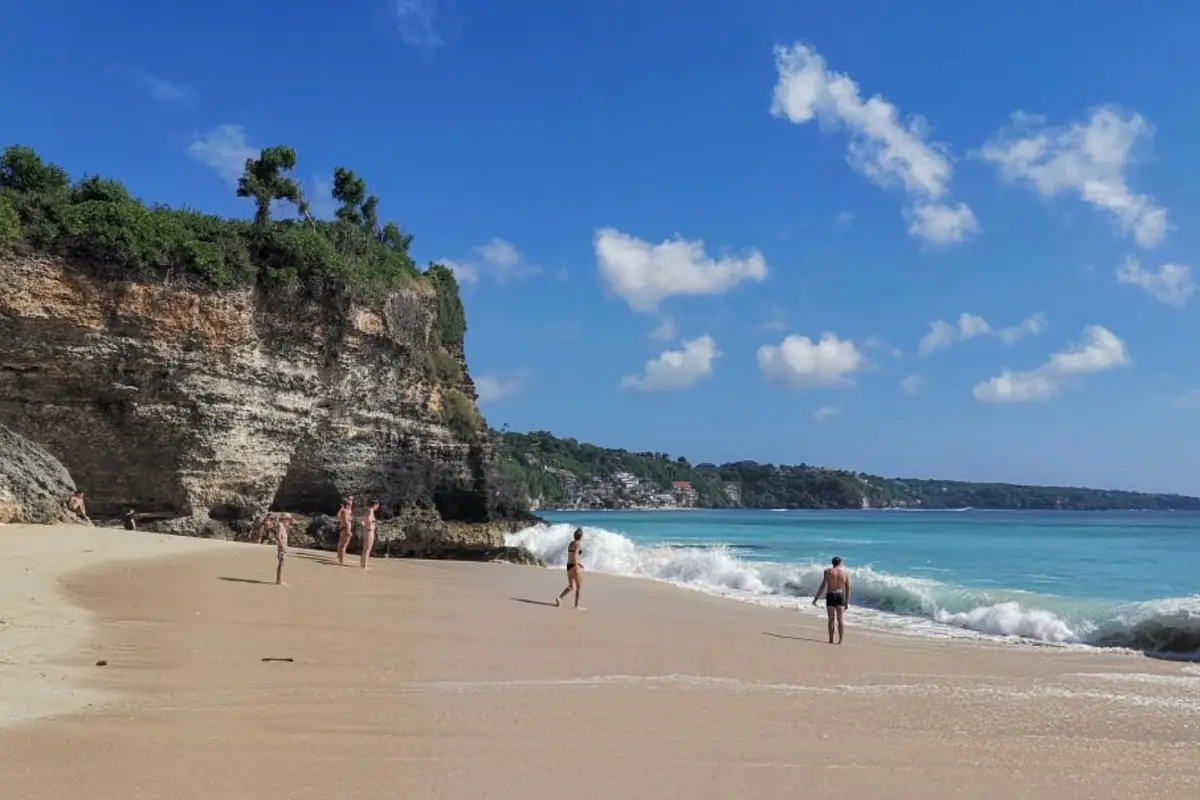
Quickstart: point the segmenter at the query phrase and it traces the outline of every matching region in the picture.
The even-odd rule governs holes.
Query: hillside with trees
[[[556,437],[547,432],[520,433],[494,430],[501,472],[533,501],[549,507],[564,505],[570,498],[568,474],[579,482],[605,482],[618,473],[627,473],[667,489],[676,481],[689,481],[695,489],[697,507],[710,508],[858,509],[875,508],[1058,510],[1173,510],[1200,511],[1200,497],[1126,491],[924,479],[888,478],[863,473],[804,464],[778,465],[744,461],[721,464],[690,464],[685,458],[657,452],[629,452]]]

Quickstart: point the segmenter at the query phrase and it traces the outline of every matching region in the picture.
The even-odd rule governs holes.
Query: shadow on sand
[[[223,581],[239,583],[265,585],[274,585],[272,581],[266,581],[262,580],[236,577],[220,576],[219,579]]]
[[[763,635],[768,636],[773,638],[808,642],[822,644],[827,644],[827,641],[808,637],[791,636],[769,632],[763,632]]]
[[[509,600],[520,603],[555,608],[556,606],[553,602],[514,597]]]

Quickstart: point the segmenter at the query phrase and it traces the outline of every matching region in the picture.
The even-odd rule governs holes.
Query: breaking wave
[[[855,567],[853,602],[869,623],[892,629],[935,636],[990,636],[1057,644],[1086,645],[1168,653],[1200,653],[1200,595],[1123,604],[1081,601],[1017,590],[967,588],[924,577],[891,574],[866,567]],[[623,535],[600,528],[585,527],[583,566],[589,571],[658,580],[709,593],[762,604],[792,606],[816,593],[825,564],[746,561],[737,554],[750,548],[688,544],[639,545]],[[507,536],[507,544],[529,550],[551,566],[565,566],[567,546],[576,526],[565,524],[535,526]]]

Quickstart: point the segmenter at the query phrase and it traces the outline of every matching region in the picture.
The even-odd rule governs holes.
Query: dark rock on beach
[[[68,523],[81,523],[80,519],[66,509],[65,502],[75,490],[75,484],[66,468],[52,455],[39,445],[0,425],[0,522],[43,524]]]

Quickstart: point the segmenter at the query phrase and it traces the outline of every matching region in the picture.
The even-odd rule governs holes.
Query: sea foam
[[[869,624],[893,630],[931,636],[1001,637],[1016,641],[1122,648],[1182,654],[1200,652],[1200,595],[1123,604],[1087,602],[1017,590],[967,588],[925,577],[898,575],[859,566],[853,570],[855,616]],[[820,585],[824,564],[749,561],[739,557],[736,548],[725,546],[639,545],[626,536],[605,529],[585,526],[583,567],[594,572],[657,580],[708,593],[760,604],[803,608]],[[506,544],[528,549],[552,566],[563,567],[574,524],[538,525],[507,536]]]

